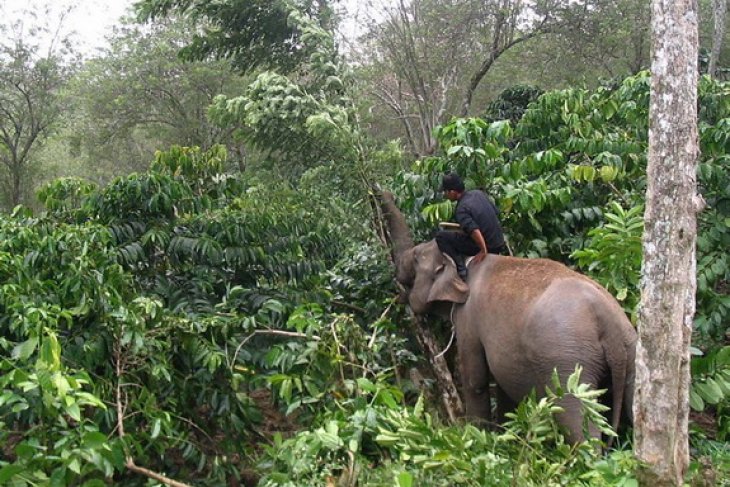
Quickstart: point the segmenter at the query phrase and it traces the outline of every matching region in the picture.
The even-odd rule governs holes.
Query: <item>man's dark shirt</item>
[[[458,201],[455,213],[455,218],[457,222],[469,236],[473,230],[479,228],[485,240],[488,249],[498,249],[504,245],[504,239],[503,232],[498,217],[498,211],[495,206],[487,196],[481,190],[471,190],[464,193],[462,197]]]

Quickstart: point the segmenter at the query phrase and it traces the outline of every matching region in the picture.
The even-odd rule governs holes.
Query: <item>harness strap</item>
[[[452,333],[449,342],[444,350],[434,357],[436,359],[441,358],[450,348],[453,343],[455,336],[455,328],[453,324],[453,321],[456,303],[454,303],[451,310],[450,317],[450,321],[452,325]]]

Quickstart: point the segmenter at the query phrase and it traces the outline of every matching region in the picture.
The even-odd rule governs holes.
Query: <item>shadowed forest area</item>
[[[496,203],[512,256],[556,260],[596,281],[615,297],[634,326],[639,315],[650,118],[651,14],[648,0],[421,0],[359,3],[357,34],[345,35],[345,3],[334,0],[140,0],[109,37],[107,47],[93,54],[79,51],[73,37],[55,29],[60,20],[37,12],[22,19],[0,18],[0,486],[453,486],[639,486],[631,425],[612,431],[605,398],[580,384],[579,370],[567,382],[526,398],[501,424],[484,428],[448,411],[432,343],[459,390],[463,384],[449,322],[433,317],[421,322],[399,298],[389,234],[379,199],[383,189],[392,192],[417,243],[429,240],[439,223],[453,218],[454,205],[440,194],[441,175],[457,171],[469,187],[484,189]],[[691,486],[730,485],[730,75],[730,44],[724,0],[699,0],[698,186],[705,208],[697,215],[696,308],[692,330],[689,440],[691,461],[685,480]],[[552,415],[565,395],[575,396],[604,437],[571,445]]]

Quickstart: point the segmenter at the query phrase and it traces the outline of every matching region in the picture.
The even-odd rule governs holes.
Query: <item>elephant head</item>
[[[393,260],[396,266],[396,279],[405,288],[402,298],[406,299],[415,314],[424,314],[432,310],[434,303],[465,303],[469,294],[468,286],[458,276],[454,263],[438,249],[434,240],[415,246],[405,219],[395,204],[393,196],[390,192],[383,192],[381,200],[382,209],[387,222],[393,251]]]

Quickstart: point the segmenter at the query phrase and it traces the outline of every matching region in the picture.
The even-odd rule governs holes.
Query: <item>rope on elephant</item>
[[[454,322],[453,317],[454,319],[455,303],[452,307],[450,315],[450,319],[452,326],[452,333],[449,342],[444,350],[434,357],[437,359],[443,356],[450,348],[453,343],[455,336],[455,329],[453,323]]]
[[[435,357],[437,359],[443,356],[449,349],[454,341],[455,333],[454,329],[452,327],[452,332],[450,340],[446,348]]]

